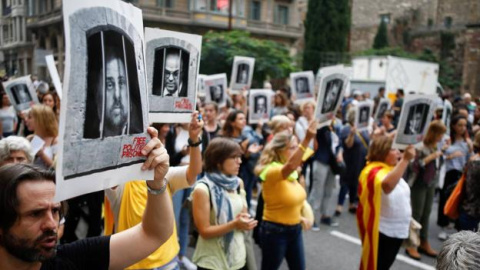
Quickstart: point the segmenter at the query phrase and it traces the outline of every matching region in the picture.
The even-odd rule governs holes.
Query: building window
[[[162,7],[169,8],[173,8],[174,6],[174,0],[157,0],[157,6]]]
[[[35,5],[34,0],[28,0],[28,16],[31,16],[35,15]]]
[[[229,10],[229,0],[210,0],[210,10],[212,11],[228,14]]]
[[[277,5],[277,8],[275,9],[276,13],[274,17],[274,23],[279,24],[288,25],[289,23],[289,10],[288,6],[282,5]]]
[[[444,18],[444,25],[446,28],[450,28],[452,25],[453,20],[451,16],[448,16]]]
[[[389,24],[390,22],[390,14],[381,14],[380,17],[380,22],[384,22],[385,24]]]
[[[195,5],[194,8],[195,10],[204,11],[207,9],[207,0],[196,0],[198,1],[193,1],[194,5]]]
[[[250,19],[253,20],[261,20],[261,2],[259,1],[251,1],[250,10]]]

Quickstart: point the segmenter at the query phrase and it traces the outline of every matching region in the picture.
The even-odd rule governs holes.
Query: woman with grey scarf
[[[216,138],[211,141],[206,150],[204,156],[205,177],[197,182],[192,195],[193,218],[200,235],[197,244],[192,260],[197,264],[199,270],[204,269],[243,269],[246,263],[246,249],[243,231],[251,230],[257,225],[257,221],[251,218],[247,211],[247,207],[242,180],[238,176],[241,161],[242,151],[238,143],[225,138]]]

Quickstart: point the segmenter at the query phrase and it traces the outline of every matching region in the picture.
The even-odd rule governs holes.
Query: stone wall
[[[467,92],[473,94],[471,95],[480,96],[480,24],[476,25],[468,28],[465,33],[465,51],[463,65],[462,92]]]

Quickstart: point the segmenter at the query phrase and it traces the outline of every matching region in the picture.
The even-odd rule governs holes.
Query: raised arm
[[[312,120],[309,124],[307,132],[305,137],[303,140],[295,150],[288,160],[283,166],[281,171],[284,178],[285,179],[302,164],[302,157],[305,150],[308,146],[312,138],[316,135],[317,129],[317,122],[316,120]]]
[[[401,159],[394,168],[385,178],[382,183],[382,188],[385,194],[387,194],[391,193],[398,183],[403,176],[405,171],[407,168],[410,161],[415,157],[416,153],[415,149],[413,145],[409,145],[405,150]]]
[[[147,199],[147,203],[143,217],[143,222],[125,231],[116,234],[111,237],[110,244],[110,265],[109,269],[123,269],[135,263],[149,255],[157,249],[172,235],[174,219],[171,199],[166,191],[156,195],[149,193]],[[147,181],[147,185],[153,190],[161,190],[167,184],[164,180],[169,167],[169,157],[165,149],[158,138],[158,131],[150,127],[148,131],[152,138],[144,148],[141,153],[148,157],[143,165],[142,169],[148,170],[155,169],[154,181]]]
[[[190,162],[187,169],[187,181],[190,186],[194,184],[196,180],[198,175],[202,172],[202,157],[200,147],[200,145],[195,145],[201,139],[200,135],[203,129],[204,123],[203,119],[198,117],[200,112],[196,111],[192,114],[192,118],[189,127],[189,139],[195,146],[190,145],[189,149],[190,153]]]

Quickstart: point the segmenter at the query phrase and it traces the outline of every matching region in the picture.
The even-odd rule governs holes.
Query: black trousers
[[[447,172],[446,172],[444,185],[443,186],[442,190],[440,192],[440,198],[438,207],[437,224],[437,225],[441,227],[445,227],[449,225],[450,221],[448,217],[444,215],[443,211],[446,203],[448,199],[456,185],[458,180],[462,177],[462,172],[457,170],[451,170]]]
[[[379,232],[378,258],[377,259],[377,270],[388,270],[393,264],[401,246],[404,240],[405,239],[393,238],[389,237]]]

